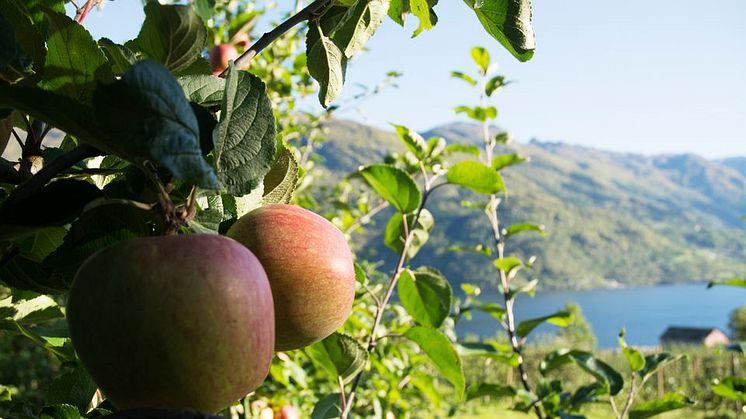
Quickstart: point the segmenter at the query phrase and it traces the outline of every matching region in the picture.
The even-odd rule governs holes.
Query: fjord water
[[[708,289],[704,283],[689,284],[672,284],[616,289],[598,289],[583,291],[558,291],[538,292],[534,298],[522,295],[518,298],[516,312],[518,321],[542,316],[561,310],[566,303],[572,302],[578,304],[589,321],[598,340],[598,348],[613,348],[617,346],[617,335],[621,327],[626,327],[628,343],[641,346],[656,346],[659,342],[659,337],[668,326],[717,327],[728,333],[727,325],[729,312],[746,302],[746,289],[725,286]],[[474,334],[484,337],[495,336],[499,327],[493,317],[476,311],[471,321],[463,321],[458,328],[459,335]],[[484,290],[480,300],[499,303],[503,300],[498,293]],[[533,333],[543,334],[552,333],[558,328],[544,324]]]

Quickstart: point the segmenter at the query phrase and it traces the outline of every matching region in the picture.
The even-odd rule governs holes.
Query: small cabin
[[[721,330],[717,328],[706,328],[682,327],[672,326],[667,329],[660,337],[661,346],[684,345],[702,345],[706,347],[710,347],[722,345],[726,345],[730,343],[728,336]]]

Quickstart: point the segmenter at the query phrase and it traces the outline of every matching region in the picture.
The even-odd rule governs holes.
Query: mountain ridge
[[[509,196],[500,216],[508,223],[531,222],[546,225],[547,233],[544,238],[534,235],[519,236],[507,247],[520,257],[539,256],[532,274],[550,288],[579,288],[709,280],[737,276],[746,272],[746,224],[740,216],[746,212],[746,159],[708,160],[693,154],[647,155],[599,150],[592,147],[534,140],[510,145],[508,150],[530,157],[530,162],[504,171]],[[489,261],[475,254],[447,255],[449,245],[474,245],[488,238],[479,212],[463,208],[458,204],[465,199],[474,199],[475,195],[452,188],[440,188],[431,210],[436,218],[436,227],[430,242],[412,263],[435,266],[457,282],[491,283],[495,274]],[[394,134],[350,121],[334,121],[329,124],[329,140],[320,147],[321,166],[337,175],[353,171],[361,165],[380,161],[387,152],[405,150]],[[452,122],[423,132],[424,137],[442,136],[450,143],[481,144],[479,126]],[[359,239],[364,257],[389,261],[395,256],[380,244],[380,235],[387,218],[380,218],[377,224]]]

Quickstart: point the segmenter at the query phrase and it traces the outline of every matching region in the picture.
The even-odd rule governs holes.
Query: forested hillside
[[[537,255],[533,273],[545,287],[574,288],[707,280],[746,275],[746,222],[740,216],[746,213],[746,166],[740,158],[714,162],[691,154],[650,156],[616,153],[559,143],[533,141],[528,144],[511,144],[512,151],[531,158],[528,163],[504,171],[508,194],[503,216],[507,223],[530,222],[546,225],[546,235],[531,234],[517,237],[510,252],[525,257]],[[415,262],[439,267],[451,280],[487,283],[494,274],[491,264],[481,256],[470,254],[448,254],[450,245],[473,245],[488,234],[478,212],[462,207],[461,200],[478,199],[450,188],[441,188],[430,206],[439,227]],[[395,134],[347,121],[334,121],[329,126],[329,139],[320,149],[322,167],[338,174],[354,171],[359,165],[379,161],[389,150],[403,150]],[[442,136],[450,143],[478,143],[478,127],[466,124],[448,124],[423,133],[426,137]],[[377,217],[378,223],[357,240],[363,255],[390,260],[394,255],[374,238],[381,233],[387,219],[385,213]]]

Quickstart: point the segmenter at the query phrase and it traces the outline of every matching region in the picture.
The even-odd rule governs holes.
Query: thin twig
[[[332,0],[316,0],[308,6],[292,16],[270,31],[264,34],[249,48],[240,56],[234,61],[236,69],[246,68],[254,57],[273,42],[295,26],[316,16],[332,3]],[[219,77],[225,77],[227,73],[228,69],[220,73]]]
[[[510,294],[510,278],[502,269],[498,269],[505,309],[506,321],[502,324],[508,334],[512,350],[517,356],[519,378],[524,389],[528,392],[532,392],[522,353],[523,342],[517,339],[514,309],[514,300]],[[493,241],[498,259],[503,259],[505,250],[505,241],[501,234],[498,210],[500,199],[497,195],[493,194],[489,198],[487,217],[493,232]],[[484,147],[484,164],[491,166],[495,145],[490,136],[488,123],[485,119],[481,124]],[[540,419],[545,418],[539,403],[533,405],[536,416]],[[487,107],[487,96],[481,92],[480,97],[481,107]],[[482,84],[486,83],[487,75],[482,73]]]
[[[81,145],[51,161],[48,165],[46,165],[33,176],[13,191],[7,201],[13,201],[27,198],[35,194],[58,174],[70,168],[82,160],[87,158],[99,156],[103,153],[96,148],[86,145]]]
[[[76,15],[74,19],[77,23],[82,24],[84,20],[94,5],[97,1],[98,0],[88,0],[82,8],[78,8],[76,12]]]
[[[377,342],[376,333],[381,322],[387,305],[403,271],[412,239],[406,215],[402,215],[402,220],[405,233],[405,240],[397,262],[396,267],[391,277],[384,297],[377,306],[374,320],[365,350],[369,353],[375,348]],[[354,378],[351,385],[350,391],[347,397],[347,409],[342,411],[341,419],[346,419],[349,415],[352,409],[357,387],[358,387],[364,372],[362,369]],[[412,227],[416,226],[420,216],[425,207],[428,198],[432,190],[426,188],[419,206],[415,213],[412,223]]]

